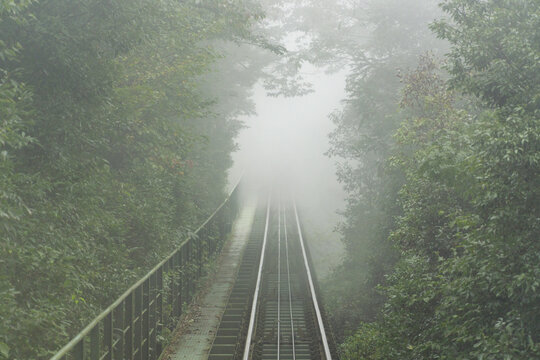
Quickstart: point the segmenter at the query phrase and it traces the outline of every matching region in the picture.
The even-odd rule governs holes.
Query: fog
[[[252,189],[270,186],[284,194],[293,193],[298,205],[311,246],[312,256],[321,276],[328,274],[328,270],[338,262],[342,249],[339,237],[334,230],[339,218],[337,212],[343,205],[344,193],[336,177],[336,159],[324,155],[330,146],[328,137],[334,126],[328,115],[340,106],[340,102],[345,96],[345,72],[329,74],[312,66],[303,66],[302,74],[306,80],[312,83],[314,91],[308,95],[293,97],[269,97],[263,86],[259,84],[254,88],[253,97],[257,114],[243,119],[245,127],[237,137],[238,149],[233,155],[234,165],[230,172],[231,184],[244,173],[244,179]]]

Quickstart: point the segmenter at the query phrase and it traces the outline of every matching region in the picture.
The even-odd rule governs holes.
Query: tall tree
[[[263,17],[256,3],[248,1],[151,1],[147,0],[95,1],[50,0],[46,1],[0,1],[0,152],[0,299],[0,358],[46,358],[134,280],[167,253],[223,199],[226,173],[238,126],[232,106],[216,116],[212,107],[215,97],[204,93],[203,79],[222,56],[216,42],[252,42],[251,26]],[[217,83],[213,87],[225,89],[229,84]]]
[[[441,5],[451,18],[432,25],[435,32],[452,43],[447,69],[451,75],[451,91],[435,85],[442,82],[430,64],[405,77],[407,85],[404,100],[410,115],[398,132],[400,154],[397,163],[405,172],[406,180],[401,192],[403,212],[392,238],[400,248],[401,259],[388,281],[382,317],[375,323],[363,326],[344,348],[346,358],[387,359],[497,359],[502,358],[531,359],[540,357],[539,318],[538,255],[539,178],[539,83],[535,80],[539,71],[538,18],[540,7],[536,1],[517,2],[448,0]]]
[[[397,103],[402,85],[397,73],[414,65],[418,56],[428,50],[439,51],[445,46],[429,32],[428,23],[439,14],[435,2],[420,4],[414,1],[388,1],[367,3],[355,12],[362,25],[369,30],[364,37],[356,40],[356,45],[350,49],[350,74],[347,80],[348,97],[344,102],[343,109],[332,114],[337,129],[331,134],[332,148],[329,153],[341,162],[338,175],[348,193],[347,206],[344,212],[345,219],[340,228],[347,249],[345,261],[332,281],[336,286],[331,287],[333,310],[336,327],[340,336],[354,329],[360,320],[371,321],[376,317],[383,298],[376,289],[377,285],[383,283],[385,274],[390,272],[397,256],[388,237],[395,226],[394,219],[401,211],[397,202],[397,193],[404,179],[401,171],[386,166],[386,160],[391,153],[394,143],[393,134],[401,120]]]

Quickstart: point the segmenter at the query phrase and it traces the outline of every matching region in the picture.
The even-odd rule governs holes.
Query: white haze
[[[310,240],[312,256],[320,275],[325,276],[331,267],[338,263],[343,248],[334,229],[338,221],[337,211],[343,207],[344,193],[336,178],[335,159],[330,159],[324,153],[330,148],[328,134],[335,128],[328,115],[340,105],[340,101],[345,98],[345,74],[341,73],[328,75],[310,66],[303,67],[305,78],[313,84],[314,93],[299,97],[269,97],[262,86],[255,86],[253,98],[256,105],[257,115],[244,119],[246,128],[242,130],[237,139],[239,150],[233,155],[234,165],[230,172],[231,183],[235,181],[244,171],[246,179],[254,185],[263,185],[271,182],[275,188],[280,188],[284,192],[293,192],[301,212],[305,229]]]

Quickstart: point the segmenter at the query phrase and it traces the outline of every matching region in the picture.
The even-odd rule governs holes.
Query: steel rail
[[[109,306],[104,310],[95,318],[81,331],[74,337],[52,357],[49,360],[59,360],[66,356],[82,342],[86,337],[90,335],[99,324],[117,308],[134,293],[136,289],[140,288],[169,261],[178,253],[178,251],[188,244],[193,239],[190,237],[178,245],[176,249],[159,263],[151,270],[128,289]],[[206,220],[202,225],[198,227],[194,233],[197,237],[199,233],[218,213],[229,201],[234,192],[236,191],[241,181],[240,178],[227,197],[218,207]]]
[[[286,259],[287,265],[288,290],[289,294],[289,306],[290,314],[291,332],[292,348],[293,360],[296,360],[295,337],[293,316],[292,299],[291,283],[290,276],[290,264],[289,260],[288,241],[287,230],[286,211],[284,211],[284,215],[283,220],[284,220],[285,240]]]
[[[278,270],[277,293],[277,360],[281,359],[280,358],[280,349],[281,335],[280,331],[281,331],[280,317],[281,289],[281,202],[279,202],[278,207],[278,265],[277,270]]]
[[[261,281],[262,273],[264,262],[264,257],[266,250],[269,222],[270,210],[271,198],[271,194],[269,194],[267,208],[266,221],[263,240],[262,249],[257,277],[256,285],[253,297],[252,307],[250,316],[250,320],[248,328],[247,336],[245,344],[243,356],[243,360],[248,360],[249,358],[251,344],[257,310],[258,299],[260,290]]]
[[[332,358],[325,329],[323,322],[322,317],[317,299],[314,285],[309,264],[307,257],[298,214],[297,210],[296,201],[293,199],[294,210],[299,238],[302,251],[303,258],[308,278],[312,301],[315,309],[318,324],[326,360],[331,360]]]

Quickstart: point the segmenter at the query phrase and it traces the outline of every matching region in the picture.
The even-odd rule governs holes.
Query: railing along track
[[[220,248],[227,234],[230,230],[238,209],[239,182],[224,201],[204,223],[189,238],[185,240],[168,256],[126,291],[100,314],[55,355],[49,360],[118,360],[122,359],[149,360],[157,359],[163,350],[165,329],[173,330],[182,314],[183,303],[190,303],[195,292],[196,282],[203,274],[204,265]]]

